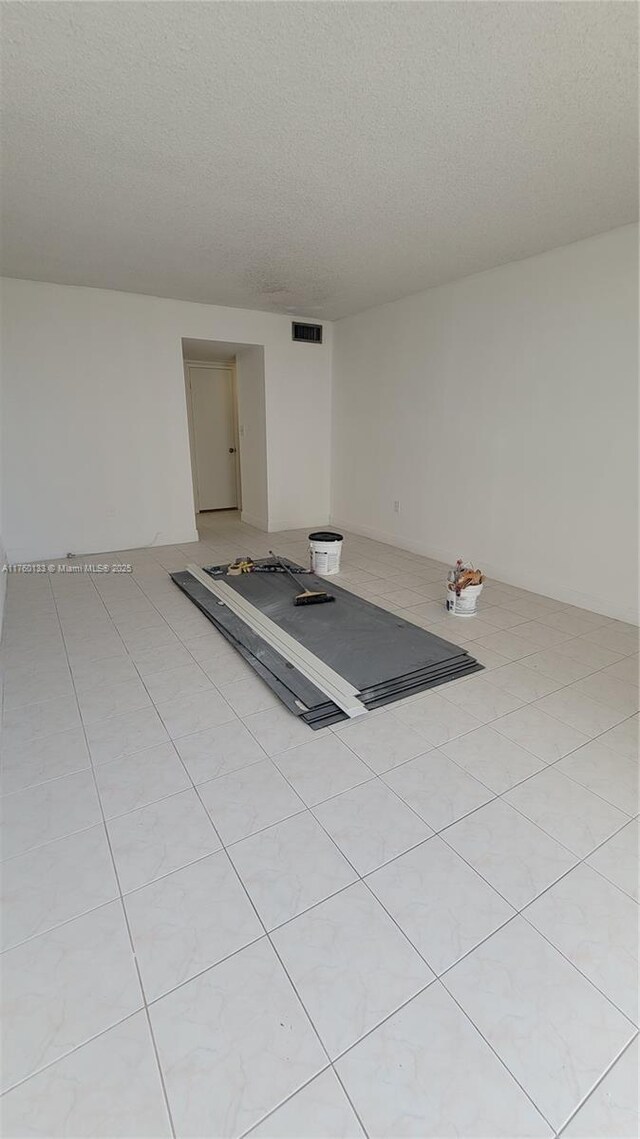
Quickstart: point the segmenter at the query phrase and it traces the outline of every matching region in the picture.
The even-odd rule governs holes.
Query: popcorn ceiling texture
[[[627,223],[636,217],[636,5],[625,3],[523,3],[15,3],[4,6],[4,274],[270,311],[290,311],[331,319]]]

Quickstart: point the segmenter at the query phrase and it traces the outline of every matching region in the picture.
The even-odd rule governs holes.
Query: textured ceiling
[[[2,3],[4,32],[4,274],[12,276],[117,289],[197,301],[333,318],[635,220],[637,183],[636,4],[623,2],[308,2],[30,2]]]

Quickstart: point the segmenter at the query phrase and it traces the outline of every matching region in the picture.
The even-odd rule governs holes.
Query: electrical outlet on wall
[[[394,513],[399,514],[400,512],[400,504],[399,500],[395,500],[393,504]]]

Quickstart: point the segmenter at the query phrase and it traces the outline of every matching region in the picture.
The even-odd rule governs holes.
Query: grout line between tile
[[[557,1132],[557,1137],[561,1136],[577,1114],[595,1092],[600,1085],[628,1050],[635,1042],[638,1038],[638,1032],[636,1032],[630,1041],[626,1044],[600,1077],[596,1081],[577,1106],[567,1118]]]
[[[130,945],[141,996],[149,1028],[152,1046],[157,1066],[166,1111],[172,1134],[175,1139],[176,1133],[164,1078],[164,1074],[160,1065],[158,1051],[149,1016],[145,992],[142,980],[134,942],[123,897],[117,864],[114,855],[96,775],[92,764],[92,776],[102,818],[105,835],[115,876],[119,894],[119,900]],[[82,726],[88,751],[89,742],[86,736],[86,728],[83,722]],[[60,623],[61,631],[66,652],[66,642],[64,638],[64,632]],[[72,681],[77,702],[77,692],[75,686],[75,680]],[[54,603],[57,611],[57,602],[54,593]]]

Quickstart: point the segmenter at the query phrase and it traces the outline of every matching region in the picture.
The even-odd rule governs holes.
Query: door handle
[[[229,451],[230,454],[232,454],[236,452],[236,448],[234,447],[229,447],[228,451]]]

